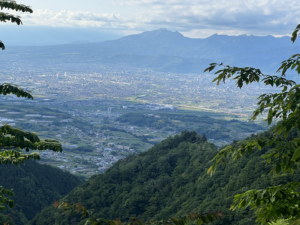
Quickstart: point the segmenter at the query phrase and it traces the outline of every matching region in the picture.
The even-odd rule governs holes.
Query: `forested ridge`
[[[37,162],[27,160],[26,165],[14,166],[16,165],[0,165],[0,176],[1,184],[9,189],[13,189],[16,195],[12,198],[15,200],[15,207],[7,212],[3,212],[0,215],[0,224],[3,224],[8,221],[8,213],[12,218],[9,224],[15,224],[19,225],[26,224],[43,208],[50,205],[56,200],[61,198],[68,193],[75,187],[82,183],[77,177],[67,172],[62,171],[62,170],[51,166],[38,164]]]
[[[147,151],[119,161],[103,174],[94,176],[84,184],[79,186],[69,193],[63,200],[69,202],[75,203],[79,202],[88,208],[93,209],[97,212],[97,216],[109,219],[119,218],[124,221],[131,217],[138,217],[147,220],[182,215],[195,210],[206,212],[219,210],[224,212],[225,216],[215,224],[255,224],[255,218],[250,210],[233,212],[229,210],[235,195],[250,189],[264,188],[271,185],[285,184],[290,181],[300,181],[300,171],[293,176],[285,174],[281,175],[267,176],[271,168],[260,156],[264,153],[271,151],[270,147],[264,148],[260,151],[255,151],[253,155],[244,157],[237,162],[227,164],[223,166],[211,177],[207,174],[207,170],[211,164],[212,159],[218,151],[216,146],[208,142],[195,132],[186,132],[168,138]],[[60,210],[51,207],[45,209],[32,220],[30,224],[34,225],[47,224],[81,224],[79,218],[64,216]],[[273,136],[273,132],[270,130],[259,135],[261,137]],[[300,136],[296,130],[290,134],[291,137]]]

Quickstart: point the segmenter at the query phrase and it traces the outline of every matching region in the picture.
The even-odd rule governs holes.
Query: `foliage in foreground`
[[[136,225],[134,224],[143,225],[183,225],[189,222],[195,222],[199,225],[206,223],[210,223],[222,217],[224,213],[220,212],[216,212],[204,213],[205,214],[194,212],[187,214],[189,215],[182,216],[178,218],[166,218],[159,220],[151,220],[144,222],[140,219],[135,218],[131,218],[129,222],[123,222],[119,219],[113,220],[109,220],[102,218],[98,218],[94,216],[94,210],[89,210],[80,204],[79,203],[75,204],[70,204],[66,202],[55,202],[53,205],[59,209],[63,209],[64,213],[70,211],[71,216],[77,213],[81,214],[83,216],[80,218],[85,218],[85,225],[125,225],[129,224]]]
[[[27,160],[32,159],[36,160],[41,158],[37,152],[32,153],[28,153],[29,151],[34,150],[45,150],[62,151],[62,147],[61,144],[54,140],[50,139],[45,140],[41,140],[36,133],[23,131],[21,128],[15,128],[7,124],[0,127],[0,164],[11,164],[18,165],[19,163],[23,163]],[[34,99],[30,92],[25,91],[17,86],[5,83],[0,84],[0,94],[4,95],[11,94],[29,99]],[[10,207],[14,207],[15,203],[11,198],[14,194],[12,191],[0,186],[0,210],[6,210],[6,206]],[[31,8],[22,4],[18,4],[14,1],[0,0],[0,6],[1,10],[5,9],[9,9],[17,11],[33,13]],[[0,12],[0,22],[5,22],[9,21],[18,25],[22,24],[20,17],[8,13]],[[5,48],[4,43],[0,41],[0,47],[3,51]]]
[[[256,82],[261,82],[281,90],[281,92],[260,95],[258,99],[258,107],[253,113],[251,120],[253,121],[260,115],[266,113],[268,125],[276,118],[283,120],[274,127],[274,135],[269,137],[257,138],[240,142],[238,146],[229,146],[218,153],[214,158],[214,163],[207,172],[211,174],[215,172],[218,164],[224,163],[231,157],[237,160],[245,156],[247,151],[251,155],[253,151],[260,150],[265,147],[271,147],[274,149],[263,156],[264,160],[272,166],[271,174],[281,174],[290,173],[292,176],[298,168],[300,160],[300,137],[289,138],[289,134],[295,129],[300,129],[300,85],[298,85],[292,80],[286,79],[286,72],[290,69],[295,70],[298,75],[300,74],[300,54],[295,54],[290,58],[282,62],[278,70],[279,76],[269,75],[263,74],[260,69],[248,67],[243,68],[227,66],[222,64],[212,63],[205,71],[212,71],[218,66],[223,67],[214,73],[218,76],[213,81],[218,85],[228,79],[232,79],[236,80],[237,86],[241,88],[246,85]],[[282,185],[269,187],[262,189],[250,190],[235,196],[231,210],[250,207],[256,210],[257,221],[262,224],[282,219],[286,219],[294,223],[300,223],[300,209],[299,205],[300,197],[300,182],[289,182]],[[292,42],[296,40],[300,29],[300,25],[298,25],[292,35]]]
[[[281,219],[279,220],[278,220],[275,222],[271,222],[267,225],[290,225],[290,223],[288,221]]]

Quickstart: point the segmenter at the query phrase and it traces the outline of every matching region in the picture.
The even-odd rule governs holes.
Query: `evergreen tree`
[[[24,160],[35,159],[37,160],[41,158],[37,152],[30,153],[30,151],[35,150],[45,150],[62,151],[62,145],[56,141],[51,139],[41,140],[36,133],[24,131],[19,128],[15,128],[7,124],[5,124],[0,127],[0,164],[13,164],[17,165],[26,161]],[[0,84],[0,94],[4,95],[11,94],[29,99],[33,99],[33,97],[30,93],[15,85],[4,83]],[[1,186],[0,187],[0,210],[6,210],[6,204],[10,207],[14,207],[14,201],[10,197],[14,195],[13,190],[8,190]],[[15,11],[19,11],[32,13],[34,11],[28,6],[18,4],[14,1],[0,0],[0,4],[1,10],[6,9],[10,9]],[[22,24],[21,17],[13,15],[8,13],[0,12],[0,21],[5,22],[9,21],[18,25]],[[4,43],[0,40],[0,47],[3,51],[5,48]],[[7,174],[8,177],[11,174]]]

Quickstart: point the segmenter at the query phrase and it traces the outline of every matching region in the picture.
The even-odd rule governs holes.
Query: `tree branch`
[[[10,197],[14,196],[14,193],[10,190],[8,190],[4,188],[1,185],[0,188],[0,211],[5,211],[6,209],[7,208],[3,205],[5,204],[12,208],[13,206],[14,208],[14,201],[9,198]]]
[[[3,42],[1,40],[0,43],[0,48],[3,50],[5,50],[5,46]]]
[[[0,95],[3,94],[3,95],[12,94],[16,95],[18,97],[23,97],[29,99],[33,99],[33,97],[30,93],[29,91],[24,91],[21,87],[20,89],[17,85],[13,85],[11,84],[6,83],[4,84],[0,84]],[[0,45],[1,47],[1,43]]]
[[[30,154],[24,154],[19,151],[15,150],[8,150],[6,151],[0,152],[0,164],[10,164],[19,165],[20,163],[24,164],[25,162],[25,160],[33,159],[36,160],[40,160],[40,156],[39,154],[35,152]]]
[[[0,7],[2,11],[4,9],[2,8],[11,9],[17,11],[28,12],[33,13],[33,11],[30,6],[26,6],[22,4],[18,4],[14,1],[8,0],[1,0],[0,3]]]
[[[16,16],[11,14],[0,12],[0,22],[5,22],[9,21],[13,23],[17,23],[17,25],[23,24],[19,16]]]

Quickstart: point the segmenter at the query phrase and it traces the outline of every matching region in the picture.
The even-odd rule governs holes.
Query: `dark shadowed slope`
[[[16,224],[21,225],[28,220],[32,219],[42,208],[51,204],[56,200],[61,198],[77,186],[82,183],[78,178],[71,174],[51,166],[39,164],[33,161],[29,161],[24,165],[19,166],[11,165],[0,165],[0,185],[8,189],[13,189],[15,196],[14,198],[15,202],[15,207],[4,214],[14,211],[13,218]],[[1,214],[0,217],[0,224],[3,224],[1,220]]]

